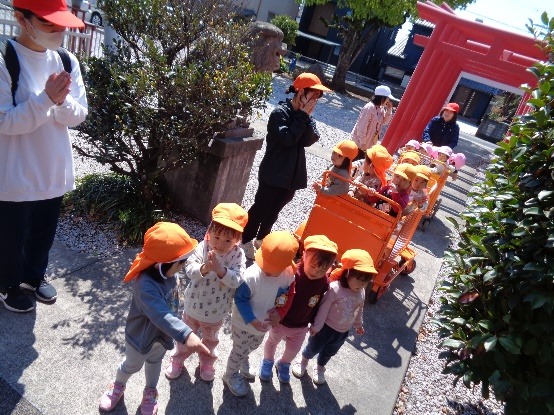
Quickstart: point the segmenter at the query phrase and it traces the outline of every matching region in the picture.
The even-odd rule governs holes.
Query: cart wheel
[[[431,219],[428,217],[424,217],[420,224],[420,228],[423,233],[426,230],[430,223]]]
[[[431,215],[431,219],[435,217],[436,214],[440,207],[442,200],[442,198],[439,198],[436,202],[433,208],[433,211]]]
[[[374,291],[371,291],[369,295],[367,301],[368,299],[369,304],[375,304],[378,298],[378,293]]]
[[[412,273],[415,269],[416,267],[416,263],[415,259],[412,259],[410,263],[399,273],[402,275],[408,275]],[[403,261],[402,259],[399,264],[401,266],[405,263],[404,259]]]

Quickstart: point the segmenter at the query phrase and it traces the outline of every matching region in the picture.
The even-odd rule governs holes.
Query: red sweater
[[[328,290],[328,280],[329,274],[322,278],[312,280],[308,278],[304,272],[303,266],[303,262],[299,262],[295,276],[294,293],[292,297],[292,302],[288,311],[280,323],[286,327],[295,328],[306,327],[313,322],[319,308],[323,295]]]

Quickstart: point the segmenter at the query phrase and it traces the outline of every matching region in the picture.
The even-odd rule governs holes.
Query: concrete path
[[[355,414],[388,415],[392,412],[441,264],[443,253],[448,244],[449,224],[445,217],[458,215],[463,211],[468,189],[474,184],[476,170],[490,154],[493,145],[463,133],[457,150],[465,153],[468,160],[457,181],[447,183],[442,195],[443,203],[436,217],[425,232],[418,231],[412,240],[417,252],[417,268],[410,276],[397,278],[389,291],[374,305],[367,305],[364,315],[365,335],[349,337],[344,347],[328,365],[326,386],[315,386],[308,375],[300,381],[293,377],[290,385],[281,385],[276,378],[270,383],[261,383],[258,378],[250,384],[251,392],[244,398],[236,398],[224,387],[220,378],[231,344],[228,325],[224,331],[219,352],[221,358],[216,364],[216,380],[209,385],[199,379],[196,356],[187,361],[187,372],[176,381],[169,382],[162,376],[158,385],[160,414]],[[20,315],[0,309],[0,414],[42,414],[46,415],[98,413],[98,398],[113,377],[123,355],[123,328],[129,305],[130,287],[122,285],[121,281],[137,250],[129,250],[115,257],[103,258],[75,253],[56,241],[52,250],[48,274],[59,293],[59,299],[52,305],[38,304],[36,312]],[[139,373],[129,381],[124,400],[113,413],[118,414],[138,414],[145,374]],[[251,364],[257,365],[262,357],[260,348],[251,357]],[[326,157],[325,150],[315,148],[312,153]]]

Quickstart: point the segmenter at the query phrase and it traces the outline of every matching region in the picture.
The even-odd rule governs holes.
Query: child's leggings
[[[142,354],[135,349],[126,341],[125,356],[118,369],[116,375],[116,381],[121,383],[126,384],[131,375],[138,372],[144,364],[145,369],[146,387],[156,388],[160,376],[162,360],[167,350],[158,342],[154,342],[148,354]]]
[[[208,323],[202,322],[184,313],[183,312],[182,319],[198,336],[201,331],[202,342],[212,353],[211,357],[202,353],[198,353],[199,361],[201,366],[205,364],[213,365],[217,359],[217,356],[213,353],[219,342],[218,334],[224,320],[214,323]],[[183,363],[192,353],[183,343],[175,343],[175,347],[170,354],[173,359],[178,359]]]
[[[348,336],[348,331],[344,332],[339,332],[324,324],[323,328],[315,335],[310,337],[307,344],[302,353],[303,357],[309,360],[318,354],[317,363],[320,366],[325,366],[332,356],[336,354],[342,346]]]
[[[285,348],[280,361],[284,363],[291,363],[299,352],[306,336],[308,329],[307,327],[291,328],[278,324],[269,331],[269,335],[264,345],[264,358],[273,361],[275,357],[276,349],[280,341],[284,339],[285,341]]]
[[[232,325],[232,349],[229,355],[227,363],[226,374],[231,375],[239,372],[243,364],[247,363],[249,354],[256,349],[257,349],[264,339],[265,333],[260,335],[253,334],[239,329]]]

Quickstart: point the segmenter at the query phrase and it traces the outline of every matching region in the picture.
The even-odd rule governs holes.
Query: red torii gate
[[[413,137],[419,139],[428,121],[439,112],[449,99],[462,71],[517,88],[526,83],[532,87],[536,87],[537,79],[526,69],[539,61],[543,61],[547,58],[538,47],[534,38],[487,26],[481,23],[463,19],[455,15],[454,11],[445,3],[439,6],[429,1],[423,3],[418,1],[417,7],[421,18],[434,23],[435,27],[430,37],[416,35],[413,42],[425,48],[388,129],[382,141],[391,154]],[[526,103],[530,96],[525,93],[517,110],[518,115],[526,112]]]

